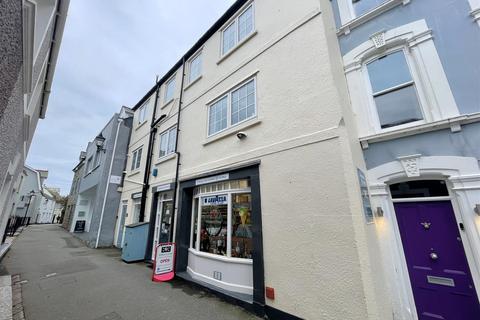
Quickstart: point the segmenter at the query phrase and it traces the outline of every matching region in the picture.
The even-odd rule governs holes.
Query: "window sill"
[[[480,26],[480,7],[473,9],[470,13],[470,14],[474,21],[476,21]]]
[[[206,146],[214,142],[235,134],[242,130],[255,126],[263,122],[259,119],[257,118],[253,118],[251,119],[234,126],[229,128],[206,139],[201,145]]]
[[[174,158],[176,158],[176,153],[174,152],[170,154],[169,154],[158,159],[158,160],[155,164],[156,166],[168,161]]]
[[[375,17],[396,7],[401,4],[406,5],[412,0],[388,0],[383,3],[375,8],[351,20],[340,27],[337,31],[337,36],[345,35],[349,34],[351,30],[369,21]]]
[[[131,177],[136,175],[140,173],[140,170],[139,169],[135,169],[137,170],[133,171],[127,175],[127,177]]]
[[[164,109],[165,108],[172,103],[172,102],[176,99],[172,98],[171,99],[164,103],[161,107],[161,109]]]
[[[254,37],[257,33],[257,31],[256,30],[246,37],[246,38],[239,42],[219,59],[216,64],[218,65],[221,63],[236,51],[242,46],[249,40]]]
[[[199,76],[189,83],[184,87],[184,91],[186,91],[188,89],[196,83],[201,79],[202,79],[202,75]]]
[[[452,132],[458,132],[462,130],[460,125],[478,122],[480,122],[480,112],[468,115],[463,115],[442,120],[401,128],[399,128],[386,132],[379,133],[367,136],[361,137],[359,139],[363,149],[368,148],[369,143],[381,142],[423,133],[446,129],[450,128]]]
[[[144,120],[144,121],[136,126],[135,131],[136,131],[143,127],[147,122],[147,120]]]
[[[197,251],[192,248],[188,248],[189,252],[197,256],[206,258],[214,260],[218,260],[224,262],[242,264],[250,265],[254,264],[252,259],[247,259],[239,258],[229,257],[203,252]]]

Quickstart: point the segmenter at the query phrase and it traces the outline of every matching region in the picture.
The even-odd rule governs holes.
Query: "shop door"
[[[480,307],[457,224],[450,201],[434,201],[432,202],[407,202],[394,204],[415,302],[419,319],[444,319],[475,320],[480,319]]]
[[[122,203],[119,216],[118,218],[120,219],[116,245],[119,249],[123,247],[124,229],[126,214],[127,214],[128,202],[126,201],[122,201]]]
[[[157,226],[155,243],[156,245],[162,243],[170,242],[170,238],[172,230],[172,219],[173,201],[163,201],[158,204],[157,210]]]

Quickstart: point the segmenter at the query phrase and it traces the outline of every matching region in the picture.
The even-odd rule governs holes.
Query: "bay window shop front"
[[[192,212],[191,243],[189,251],[189,264],[187,270],[192,277],[196,277],[220,285],[225,289],[251,295],[253,291],[252,266],[252,252],[251,203],[251,193],[248,179],[222,182],[194,188],[194,198],[192,206]],[[219,271],[224,266],[225,270]]]
[[[245,301],[263,303],[263,260],[258,176],[233,173],[229,173],[191,181],[181,184],[181,208],[177,228],[178,257],[177,270],[189,279]],[[253,172],[258,172],[256,168]]]

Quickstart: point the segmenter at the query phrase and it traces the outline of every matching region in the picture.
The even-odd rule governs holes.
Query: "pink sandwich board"
[[[169,281],[169,280],[173,279],[175,274],[174,270],[175,260],[175,243],[162,243],[156,246],[155,253],[155,257],[154,261],[153,270],[152,281],[159,282]]]

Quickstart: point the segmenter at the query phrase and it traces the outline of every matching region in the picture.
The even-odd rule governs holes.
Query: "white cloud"
[[[153,85],[157,74],[161,76],[170,69],[173,65],[226,10],[235,1],[231,0],[95,0],[71,0],[68,16],[47,113],[46,119],[39,122],[27,162],[32,167],[50,170],[47,185],[61,187],[63,195],[68,193],[73,175],[72,170],[77,163],[79,154],[122,105],[133,106]]]

